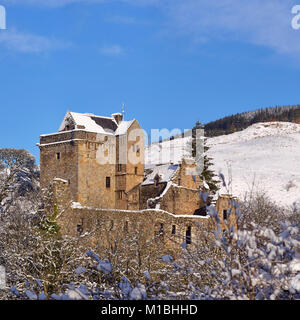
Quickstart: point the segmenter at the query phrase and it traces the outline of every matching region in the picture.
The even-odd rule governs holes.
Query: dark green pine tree
[[[201,179],[205,181],[208,185],[210,189],[210,193],[213,195],[219,190],[217,176],[211,168],[213,164],[212,160],[214,160],[212,158],[208,157],[207,153],[209,149],[207,145],[207,140],[205,137],[204,142],[204,167],[201,175],[200,176]],[[204,127],[202,126],[200,121],[197,121],[193,129],[192,130],[192,157],[195,158],[195,159],[197,163],[196,144],[196,137],[197,129],[204,129]]]

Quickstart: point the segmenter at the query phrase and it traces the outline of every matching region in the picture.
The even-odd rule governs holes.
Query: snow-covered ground
[[[240,132],[208,139],[208,144],[210,148],[208,155],[213,158],[214,166],[214,171],[223,173],[227,182],[231,181],[229,188],[230,192],[240,198],[243,198],[245,194],[254,191],[265,191],[271,199],[281,205],[288,206],[295,204],[300,208],[300,125],[286,122],[273,122],[269,123],[257,123]],[[174,163],[178,163],[182,156],[189,155],[188,148],[190,144],[187,138],[161,143],[146,148],[146,159],[147,165],[158,163],[167,163],[171,158]],[[221,193],[228,192],[223,187]]]

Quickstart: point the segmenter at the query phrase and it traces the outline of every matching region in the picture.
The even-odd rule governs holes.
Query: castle
[[[142,216],[146,216],[146,225],[149,230],[169,227],[172,235],[179,220],[184,234],[191,238],[191,229],[193,224],[209,220],[206,211],[207,200],[201,194],[209,192],[207,186],[195,172],[196,165],[193,159],[185,158],[178,164],[169,163],[161,164],[145,170],[144,142],[145,136],[137,120],[125,121],[121,113],[115,113],[109,117],[67,112],[57,132],[52,134],[41,135],[39,146],[40,150],[41,188],[47,188],[54,184],[56,201],[61,206],[66,206],[66,202],[70,204],[69,213],[62,218],[63,229],[66,234],[78,234],[91,228],[92,224],[87,223],[91,216],[105,216],[110,221],[121,221],[127,225],[133,220],[140,220]],[[218,199],[216,206],[222,223],[227,223],[227,213],[235,209],[228,196],[224,195]]]

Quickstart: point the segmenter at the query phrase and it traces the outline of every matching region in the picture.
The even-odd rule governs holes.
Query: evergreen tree
[[[207,183],[210,189],[210,193],[213,195],[219,190],[217,176],[211,168],[212,164],[213,166],[212,158],[208,157],[207,153],[209,149],[207,145],[207,139],[204,139],[204,155],[197,155],[196,148],[196,141],[197,129],[204,129],[204,127],[202,126],[200,121],[197,121],[193,129],[192,130],[192,157],[196,159],[195,160],[196,162],[200,160],[201,159],[197,159],[197,157],[202,156],[204,157],[203,162],[204,160],[204,165],[203,170],[200,176],[201,179]]]

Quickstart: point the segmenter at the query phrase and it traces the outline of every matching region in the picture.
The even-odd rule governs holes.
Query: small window
[[[162,222],[160,225],[160,231],[159,231],[162,236],[164,233],[164,225]]]
[[[57,153],[56,154],[56,159],[59,160],[60,160],[61,156],[60,152],[59,152]]]
[[[188,226],[187,230],[186,231],[186,242],[187,246],[189,244],[191,244],[191,226]]]
[[[125,221],[124,226],[124,232],[127,233],[128,233],[129,227],[129,222],[127,221]]]
[[[78,235],[81,235],[83,232],[83,226],[80,224],[78,224],[77,227],[77,231]]]
[[[118,164],[117,170],[119,171],[117,172],[121,172],[122,170],[122,164]]]
[[[134,170],[136,176],[138,173],[138,167],[135,167]]]
[[[117,196],[118,200],[122,200],[123,196],[123,191],[117,191]]]
[[[172,235],[175,235],[176,233],[176,225],[172,225]]]
[[[164,236],[164,224],[162,223],[156,223],[154,227],[154,235],[162,240],[163,240]],[[158,238],[157,240],[159,240]]]
[[[223,220],[227,220],[228,216],[227,210],[223,210]]]
[[[110,188],[111,184],[110,179],[110,177],[106,177],[106,188]]]

